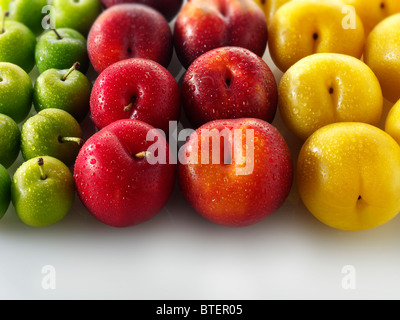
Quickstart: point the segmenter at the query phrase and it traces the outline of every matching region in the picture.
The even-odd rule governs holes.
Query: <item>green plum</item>
[[[42,13],[42,9],[47,5],[47,0],[12,0],[9,5],[10,19],[13,20],[18,21],[24,24],[36,35],[38,35],[43,32],[42,22],[44,17],[44,13]]]
[[[20,123],[27,117],[32,107],[33,97],[33,86],[32,81],[28,74],[20,67],[14,64],[6,62],[0,62],[0,113],[7,115],[12,118],[15,122]]]
[[[3,217],[9,206],[11,197],[11,179],[9,174],[6,168],[0,164],[0,219]]]
[[[102,8],[101,4],[99,0],[55,0],[51,3],[55,11],[55,22],[57,28],[70,28],[74,29],[78,31],[86,37],[87,36],[92,25],[95,20],[101,12]]]
[[[20,130],[16,122],[11,118],[5,115],[0,114],[0,164],[7,168],[8,168],[14,163],[18,156],[20,151]]]
[[[18,216],[23,223],[33,227],[44,227],[52,225],[58,222],[64,218],[70,210],[73,204],[75,196],[75,188],[73,176],[69,168],[62,162],[54,157],[44,156],[31,159],[25,162],[16,170],[11,183],[11,197],[12,203]]]
[[[44,155],[53,157],[59,159],[69,167],[74,163],[76,158],[83,143],[81,127],[74,117],[64,110],[52,108],[46,109],[31,117],[23,124],[21,131],[21,150],[23,158],[27,160]]]
[[[25,72],[30,73],[35,65],[35,55],[36,37],[32,31],[21,22],[10,20],[5,20],[6,12],[1,26],[0,35],[0,62],[9,62],[20,66]]]
[[[89,65],[89,60],[87,50],[87,42],[85,37],[76,30],[68,28],[62,28],[58,29],[53,29],[46,32],[40,36],[37,42],[35,50],[35,59],[38,70],[40,74],[49,69],[65,69],[70,68],[77,60],[80,64],[80,69],[83,74],[87,72]]]
[[[89,112],[90,108],[90,100],[92,85],[88,78],[84,74],[77,70],[79,67],[79,63],[75,63],[69,70],[65,69],[61,70],[55,69],[49,69],[39,75],[35,82],[33,98],[34,106],[37,112],[50,108],[54,108],[61,109],[71,114],[79,123],[82,122]]]

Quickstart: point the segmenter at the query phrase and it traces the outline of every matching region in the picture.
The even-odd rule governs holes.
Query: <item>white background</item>
[[[376,229],[359,232],[346,232],[333,229],[320,223],[305,209],[299,198],[294,181],[291,194],[280,209],[262,222],[246,228],[233,229],[212,224],[200,216],[185,202],[177,186],[164,209],[153,219],[135,227],[119,229],[106,226],[91,216],[77,198],[71,212],[60,222],[50,227],[35,228],[24,225],[17,217],[12,204],[0,224],[0,299],[255,299],[400,299],[400,216]],[[301,144],[282,124],[278,113],[273,124],[281,131],[291,148],[294,164]],[[41,284],[47,275],[42,272],[47,265],[55,269],[55,289],[48,289]],[[352,266],[355,288],[347,289],[342,285],[347,276],[345,266]],[[175,56],[169,69],[179,81],[184,72]],[[272,69],[278,82],[282,75],[269,58],[268,48],[264,58]],[[94,131],[89,117],[83,125],[87,137]],[[11,175],[22,162],[20,157],[9,171]],[[31,78],[37,77],[34,69]]]

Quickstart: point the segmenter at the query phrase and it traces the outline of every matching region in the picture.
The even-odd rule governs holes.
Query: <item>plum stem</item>
[[[80,68],[80,64],[79,62],[75,62],[71,68],[67,71],[67,73],[63,76],[62,81],[65,81],[70,74],[74,71],[79,69]]]
[[[5,21],[8,16],[9,16],[9,12],[7,11],[5,12],[4,12],[2,24],[1,34],[3,34],[5,31]]]
[[[82,146],[84,143],[83,139],[75,137],[59,137],[59,139],[58,139],[60,143],[68,142],[72,142],[76,143],[80,146]]]
[[[55,28],[52,28],[52,30],[56,35],[58,40],[62,40],[63,38],[58,32]]]
[[[133,106],[133,103],[132,102],[130,103],[126,106],[124,107],[124,111],[127,112],[131,110]]]
[[[150,157],[151,155],[152,154],[148,151],[145,151],[135,154],[135,157],[140,159]]]
[[[39,157],[41,158],[38,158],[37,163],[38,163],[41,175],[41,180],[45,180],[47,179],[47,175],[45,173],[43,166],[44,166],[44,162],[43,158]]]

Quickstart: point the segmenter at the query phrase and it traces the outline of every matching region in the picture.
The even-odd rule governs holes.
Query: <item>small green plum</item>
[[[69,168],[62,162],[54,157],[44,156],[31,159],[25,162],[16,170],[11,183],[11,200],[17,214],[21,221],[27,225],[34,227],[45,227],[50,226],[58,222],[64,218],[70,210],[73,204],[75,196],[75,188],[73,176]]]
[[[18,125],[13,119],[6,115],[0,114],[0,164],[6,168],[8,168],[13,164],[17,158],[20,152],[20,130]]]
[[[79,123],[82,122],[89,112],[90,108],[90,100],[92,85],[88,78],[84,74],[79,71],[79,63],[75,63],[69,70],[65,69],[60,70],[56,69],[49,69],[42,73],[36,80],[34,87],[33,101],[36,111],[39,112],[45,109],[54,108],[61,109],[71,114]]]
[[[40,74],[49,69],[69,69],[77,60],[80,64],[80,69],[82,73],[86,73],[89,67],[89,60],[87,50],[87,42],[85,37],[76,30],[68,28],[62,28],[58,29],[53,29],[47,31],[39,37],[35,50],[35,63]]]
[[[51,108],[46,109],[31,117],[23,124],[21,131],[21,150],[23,158],[27,160],[45,155],[53,157],[63,162],[68,166],[73,165],[83,143],[82,134],[82,130],[79,124],[74,117],[67,112],[60,109]]]
[[[0,62],[0,113],[11,117],[16,123],[20,123],[25,120],[32,108],[33,96],[33,86],[32,81],[28,74],[20,67],[14,64],[6,62]]]
[[[10,204],[11,196],[11,178],[6,168],[0,164],[0,219],[3,217],[8,208]]]

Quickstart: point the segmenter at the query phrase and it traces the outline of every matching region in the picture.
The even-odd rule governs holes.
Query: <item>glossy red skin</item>
[[[237,46],[247,48],[259,56],[262,57],[266,49],[268,37],[268,29],[265,16],[260,7],[252,0],[192,0],[183,6],[177,17],[174,29],[174,43],[177,55],[183,66],[187,69],[194,60],[205,52],[219,47],[228,46]]]
[[[100,0],[105,8],[111,7],[111,6],[124,3],[137,3],[147,5],[155,9],[164,15],[167,21],[171,21],[176,15],[179,11],[182,5],[183,0]]]
[[[147,132],[154,128],[143,122],[134,120],[121,120],[96,133],[86,141],[77,158],[74,169],[74,176],[77,193],[83,204],[93,216],[105,224],[119,228],[133,226],[144,222],[155,216],[165,205],[172,191],[175,182],[176,164],[149,164],[146,159],[139,159],[133,156],[138,153],[147,150],[155,141],[146,141]],[[159,137],[168,157],[169,147],[167,141],[160,134]]]
[[[200,159],[197,164],[183,164],[181,160],[178,165],[178,179],[180,187],[184,196],[191,205],[200,215],[214,223],[229,227],[246,227],[257,223],[265,219],[278,209],[286,199],[291,189],[293,177],[293,168],[291,155],[285,140],[274,126],[260,119],[237,119],[233,120],[218,120],[210,122],[195,131],[200,135],[200,130],[216,128],[219,130],[240,128],[247,129],[254,129],[254,169],[250,175],[235,175],[236,162],[234,158],[231,164],[205,164],[201,164]],[[181,152],[190,155],[193,150],[200,150],[201,139],[197,142],[191,137],[183,147]]]
[[[210,121],[221,119],[250,118],[258,118],[271,123],[274,120],[277,108],[278,92],[276,80],[267,63],[258,56],[247,49],[236,47],[222,47],[210,51],[197,58],[186,72],[182,82],[182,100],[185,113],[195,128]]]
[[[102,12],[93,24],[88,36],[88,55],[95,71],[99,74],[110,65],[119,61],[130,58],[144,58],[156,61],[165,67],[168,67],[172,57],[173,49],[172,31],[166,19],[157,11],[148,6],[139,4],[120,4],[111,7]]]
[[[178,121],[180,114],[181,103],[180,90],[178,84],[169,71],[157,63],[146,59],[132,58],[115,63],[102,72],[97,78],[92,89],[90,103],[90,109],[93,122],[98,129],[101,129],[117,120],[126,119],[134,119],[143,121],[157,128],[163,130],[168,136],[169,125],[169,121]],[[128,111],[124,110],[125,106],[129,105],[132,97],[136,97],[133,107]]]

